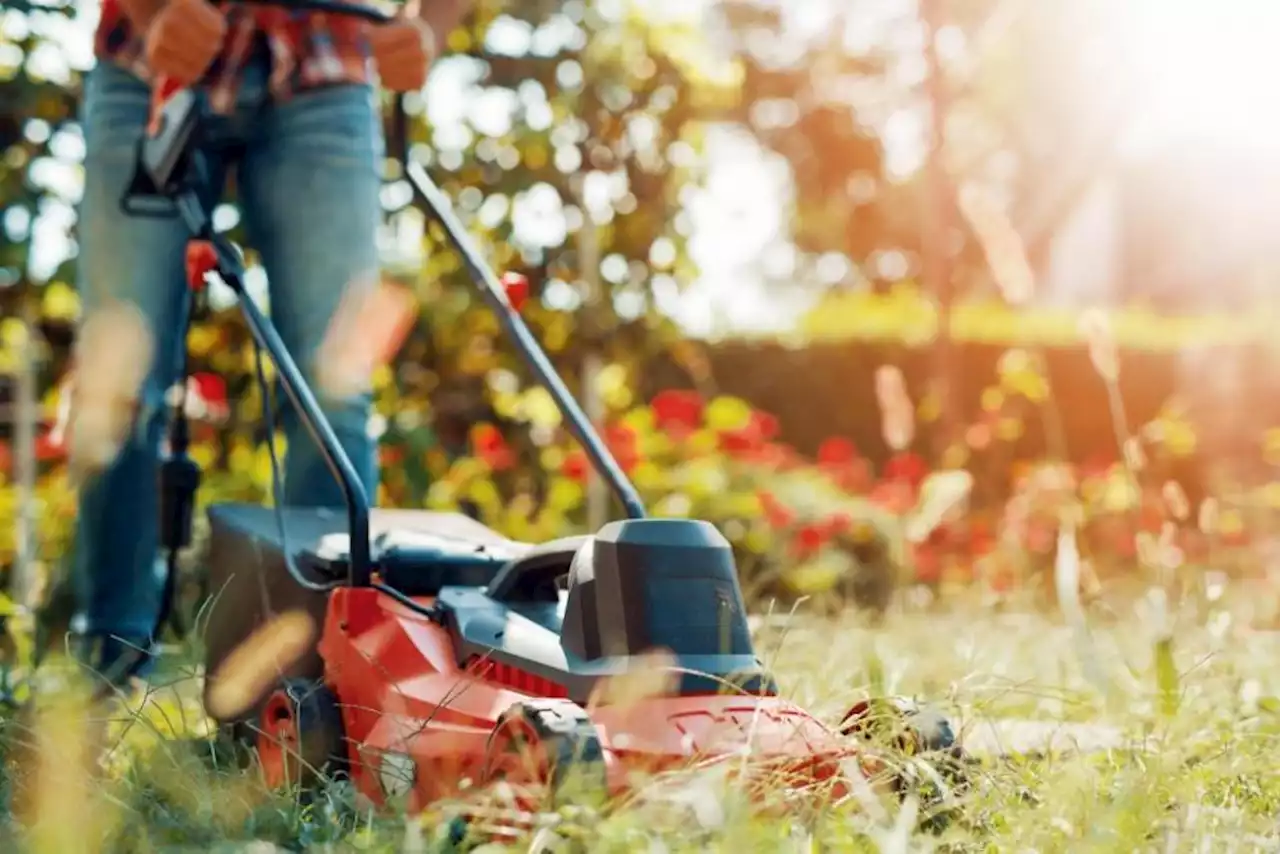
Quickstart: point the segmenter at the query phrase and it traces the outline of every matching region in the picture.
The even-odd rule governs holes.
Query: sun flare
[[[1221,146],[1271,147],[1280,141],[1280,111],[1277,107],[1277,82],[1280,78],[1280,3],[1270,0],[1122,0],[1107,5],[1121,31],[1126,75],[1134,100],[1134,118],[1145,137],[1157,144],[1180,142]]]

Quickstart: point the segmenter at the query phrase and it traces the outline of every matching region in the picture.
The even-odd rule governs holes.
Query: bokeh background
[[[1080,589],[1087,599],[1128,583],[1197,591],[1205,573],[1255,584],[1269,581],[1280,492],[1280,422],[1273,365],[1280,195],[1274,98],[1280,13],[1264,2],[1164,0],[866,0],[859,2],[740,0],[482,0],[421,93],[409,98],[416,149],[498,269],[525,274],[532,290],[524,315],[657,514],[712,519],[734,543],[749,596],[886,611],[897,601],[1056,599],[1052,573],[1064,525],[1080,531]],[[83,139],[75,116],[98,4],[4,0],[0,29],[0,559],[17,597],[32,605],[57,598],[75,512],[62,449],[52,431],[77,317],[75,204],[81,190]],[[518,539],[539,540],[590,528],[618,513],[555,414],[389,162],[384,276],[415,291],[422,311],[409,339],[377,379],[384,505],[460,509]],[[191,332],[203,500],[266,500],[271,479],[250,341],[227,293],[215,289],[211,309]],[[216,214],[220,228],[238,228],[232,198]],[[267,284],[257,269],[250,282],[260,298]],[[198,589],[198,547],[187,572]]]

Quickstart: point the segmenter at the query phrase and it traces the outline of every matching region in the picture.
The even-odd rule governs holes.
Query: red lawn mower
[[[209,707],[215,719],[251,739],[269,783],[281,785],[345,773],[361,794],[381,805],[392,799],[415,811],[468,785],[527,784],[552,797],[573,777],[604,793],[626,789],[636,773],[748,755],[774,772],[783,765],[800,787],[864,772],[860,734],[868,730],[874,704],[862,703],[832,727],[783,698],[754,650],[730,544],[705,521],[648,518],[636,492],[520,317],[501,279],[484,263],[441,191],[406,151],[402,105],[395,116],[404,172],[420,203],[436,218],[531,371],[553,396],[565,421],[628,516],[593,533],[536,544],[515,542],[462,514],[374,508],[300,372],[268,319],[244,293],[241,253],[213,227],[200,203],[200,95],[184,89],[157,100],[159,123],[141,143],[128,211],[141,198],[168,200],[192,232],[195,280],[215,274],[236,293],[255,343],[274,362],[281,385],[345,491],[346,511],[225,504],[209,507],[211,604],[205,634],[210,689],[244,643],[281,612],[305,612],[320,629],[319,638],[235,711]],[[191,505],[199,472],[186,456],[186,428],[179,408],[170,428],[170,459],[163,468],[164,544],[172,553],[191,542]],[[600,685],[647,665],[650,650],[667,651],[670,690],[624,707],[601,700]],[[895,718],[917,748],[951,755],[959,748],[948,724],[900,704]],[[317,0],[279,5],[385,21],[378,12]]]

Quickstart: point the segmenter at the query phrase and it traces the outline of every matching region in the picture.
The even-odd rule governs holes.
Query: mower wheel
[[[912,792],[919,793],[915,784],[922,775],[911,760],[918,757],[934,772],[923,774],[957,791],[967,788],[969,760],[960,743],[949,720],[937,710],[922,706],[907,698],[893,697],[880,700],[866,700],[856,703],[841,720],[839,730],[845,736],[863,741],[868,747],[878,747],[899,755],[882,763],[893,768],[892,783],[895,791],[904,796]]]
[[[524,700],[512,706],[498,719],[487,743],[482,779],[485,784],[504,783],[511,786],[514,799],[522,809],[533,813],[549,803],[556,805],[604,794],[607,790],[607,777],[603,750],[598,731],[583,708],[568,699]]]
[[[286,679],[269,695],[262,709],[256,738],[258,758],[268,787],[280,789],[295,787],[310,789],[325,781],[345,773],[348,767],[343,721],[336,696],[327,686],[315,681],[303,679]]]
[[[911,699],[900,697],[892,697],[881,700],[864,700],[854,704],[841,720],[839,732],[848,737],[884,740],[901,750],[919,753],[951,752],[959,744],[949,720],[935,710],[921,706]]]

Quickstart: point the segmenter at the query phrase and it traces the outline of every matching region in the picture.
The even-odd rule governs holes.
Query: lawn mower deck
[[[469,785],[511,780],[522,770],[530,783],[551,783],[560,765],[589,767],[602,791],[625,790],[631,771],[649,772],[750,750],[758,762],[775,760],[806,771],[806,783],[830,777],[850,748],[845,739],[775,693],[777,688],[753,651],[729,543],[708,523],[683,520],[628,520],[609,524],[598,533],[535,545],[513,543],[463,515],[374,510],[371,523],[376,577],[422,607],[413,609],[374,588],[339,588],[325,595],[304,591],[285,574],[272,510],[244,505],[211,507],[215,544],[211,569],[215,588],[224,591],[210,610],[210,672],[272,612],[301,608],[324,626],[316,650],[290,668],[276,688],[255,699],[249,716],[222,722],[248,725],[271,784],[299,781],[311,770],[345,770],[362,794],[376,802],[405,795],[417,809]],[[298,563],[320,577],[346,573],[342,516],[327,511],[292,509],[287,514]],[[657,648],[671,653],[666,692],[610,705],[602,681],[653,666],[644,654]],[[543,755],[526,768],[529,750]],[[262,586],[272,576],[282,583]]]

